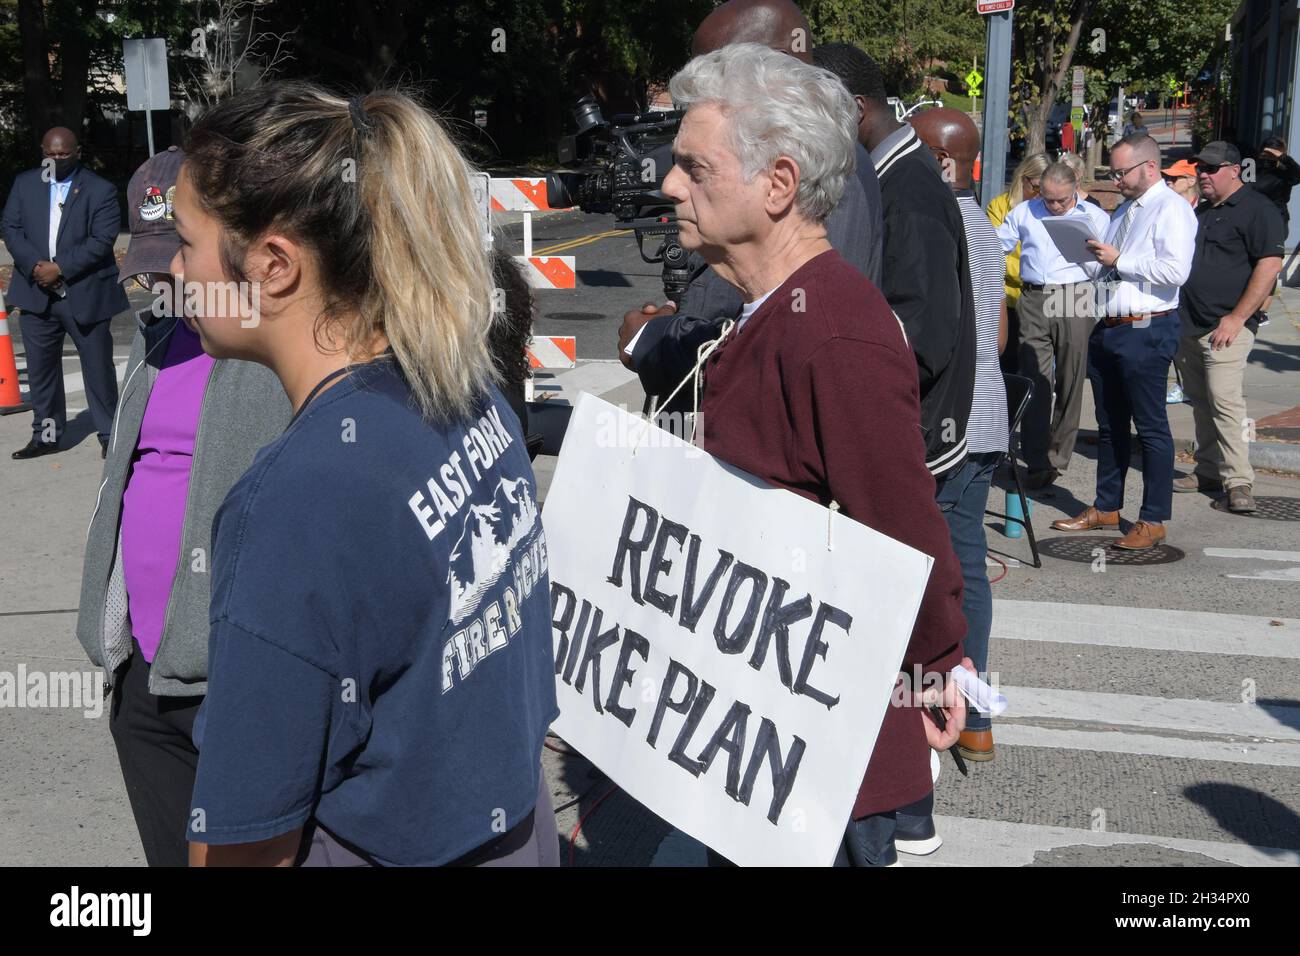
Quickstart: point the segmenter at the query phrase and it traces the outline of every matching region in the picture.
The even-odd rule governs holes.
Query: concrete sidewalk
[[[1260,328],[1250,355],[1245,377],[1245,388],[1248,412],[1255,424],[1255,440],[1251,442],[1250,456],[1253,467],[1300,473],[1300,441],[1295,440],[1296,430],[1284,426],[1300,405],[1300,289],[1284,288],[1269,308],[1270,323]],[[1191,405],[1185,404],[1168,406],[1169,421],[1179,453],[1194,449],[1195,430]],[[1095,421],[1090,391],[1086,393],[1087,406],[1082,417],[1083,422]],[[1278,421],[1278,426],[1271,426],[1270,419]]]

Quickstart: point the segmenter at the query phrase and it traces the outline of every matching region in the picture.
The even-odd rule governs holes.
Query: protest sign
[[[890,698],[932,563],[929,557],[784,489],[776,489],[612,405],[584,393],[573,413],[543,512],[552,594],[559,716],[554,730],[636,799],[677,827],[740,865],[828,865],[833,862]]]

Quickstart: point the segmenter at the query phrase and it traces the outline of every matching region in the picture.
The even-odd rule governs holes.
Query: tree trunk
[[[1026,155],[1045,151],[1045,126],[1065,78],[1069,73],[1084,23],[1094,0],[1078,0],[1078,6],[1071,10],[1070,27],[1059,62],[1055,63],[1056,35],[1049,35],[1035,60],[1034,78],[1040,90],[1040,99],[1036,109],[1031,114],[1027,138]]]
[[[60,43],[59,56],[61,76],[60,122],[81,137],[83,130],[87,97],[90,54],[90,43],[86,26],[95,15],[96,3],[82,1],[77,8],[76,27],[67,29]]]
[[[30,142],[37,146],[50,124],[50,81],[47,38],[42,0],[18,0],[18,20],[21,39],[25,112]]]

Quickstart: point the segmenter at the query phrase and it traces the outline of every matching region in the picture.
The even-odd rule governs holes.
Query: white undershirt
[[[754,312],[758,310],[762,305],[770,296],[774,290],[770,290],[752,302],[748,302],[743,305],[741,315],[738,321],[737,331],[741,329]]]

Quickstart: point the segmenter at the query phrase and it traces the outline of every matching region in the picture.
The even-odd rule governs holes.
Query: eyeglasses
[[[1195,169],[1198,174],[1213,175],[1229,164],[1222,164],[1214,165],[1203,163],[1197,163]]]
[[[1133,165],[1127,168],[1118,170],[1113,170],[1110,174],[1110,178],[1115,181],[1122,180],[1128,173],[1150,161],[1151,160],[1146,160]]]
[[[1030,189],[1031,189],[1037,193],[1040,189],[1041,180],[1034,180],[1026,178],[1026,183]]]

